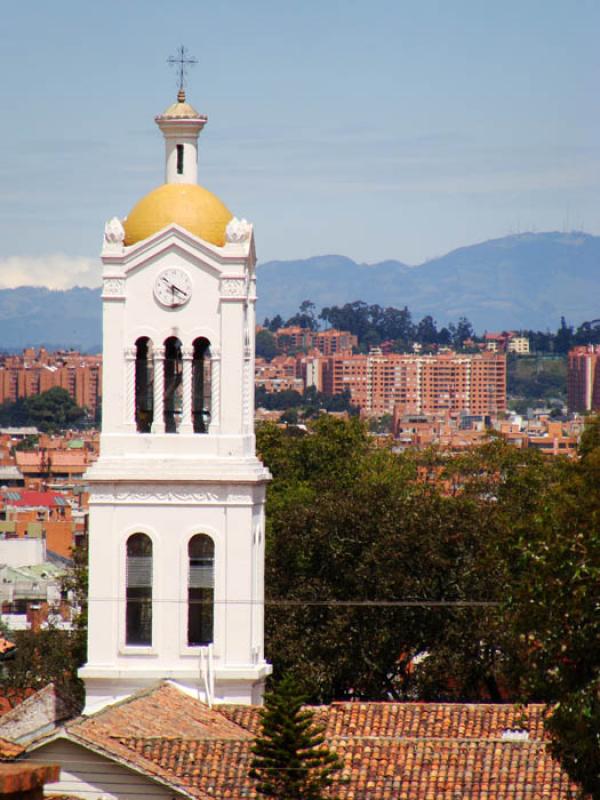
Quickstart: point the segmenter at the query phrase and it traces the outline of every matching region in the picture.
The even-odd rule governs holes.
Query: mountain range
[[[385,306],[408,307],[416,320],[429,313],[442,325],[465,315],[478,331],[527,328],[544,330],[557,328],[562,315],[575,324],[600,316],[600,237],[582,233],[553,233],[519,234],[461,248],[412,268],[399,261],[386,261],[369,265],[357,263],[341,256],[319,256],[300,261],[271,261],[258,267],[259,318],[280,313],[283,317],[291,315],[303,300],[310,299],[319,307],[360,300]]]
[[[564,233],[550,232],[514,235],[461,248],[417,266],[391,260],[372,264],[360,264],[344,256],[324,255],[301,260],[271,261],[259,265],[257,273],[258,291],[258,320],[280,314],[285,318],[294,314],[302,300],[311,299],[318,308],[359,300],[384,306],[408,307],[416,320],[429,313],[442,325],[466,315],[477,331],[527,328],[545,330],[558,328],[562,314],[573,324],[600,317],[600,237],[578,232]],[[101,341],[101,312],[100,289],[74,288],[63,291],[24,286],[0,291],[0,350],[18,350],[25,346],[44,344],[48,347],[72,347],[87,351],[99,350]]]

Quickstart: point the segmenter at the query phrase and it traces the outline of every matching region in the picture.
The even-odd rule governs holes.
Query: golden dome
[[[153,190],[138,202],[124,222],[125,236],[125,245],[132,245],[147,238],[173,223],[178,224],[194,235],[221,248],[226,243],[225,230],[233,215],[217,197],[206,189],[196,184],[168,183]]]

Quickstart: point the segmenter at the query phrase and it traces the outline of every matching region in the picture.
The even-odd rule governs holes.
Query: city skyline
[[[249,8],[239,1],[210,7],[183,0],[172,15],[156,2],[130,2],[125,8],[111,0],[99,7],[69,3],[11,8],[2,34],[3,98],[7,113],[1,134],[4,157],[2,165],[0,287],[32,283],[62,288],[75,284],[99,286],[102,225],[111,215],[125,216],[140,197],[162,181],[162,144],[152,119],[175,98],[177,74],[165,63],[182,42],[199,61],[188,80],[188,97],[210,120],[200,140],[200,182],[220,196],[236,215],[249,217],[260,233],[259,261],[299,258],[327,252],[343,253],[360,262],[396,259],[413,264],[475,242],[525,230],[583,229],[600,234],[600,114],[591,101],[600,60],[594,44],[600,8],[585,0],[573,8],[557,2],[482,8],[473,2],[425,3],[308,2],[284,7],[266,0]],[[15,31],[26,31],[27,48]]]

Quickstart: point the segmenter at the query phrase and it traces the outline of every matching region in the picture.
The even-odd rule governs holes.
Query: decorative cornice
[[[201,490],[183,487],[173,488],[168,488],[160,484],[131,484],[119,486],[112,491],[106,485],[98,489],[92,488],[90,495],[90,504],[124,505],[137,504],[159,505],[163,504],[182,505],[251,505],[254,501],[252,493],[238,494],[216,487],[205,490]]]

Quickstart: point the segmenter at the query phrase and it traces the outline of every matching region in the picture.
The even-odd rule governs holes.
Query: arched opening
[[[135,533],[128,538],[126,548],[127,555],[126,562],[126,645],[148,646],[152,645],[152,581],[153,575],[152,552],[152,543],[150,537],[143,533]]]
[[[192,400],[193,428],[195,433],[207,433],[210,421],[211,411],[211,371],[210,342],[204,337],[196,339],[193,343],[192,382]]]
[[[135,416],[136,428],[138,432],[146,433],[150,432],[153,420],[153,368],[152,341],[147,337],[141,337],[136,341],[135,380]]]
[[[189,572],[188,579],[188,631],[187,636],[188,646],[199,646],[212,643],[214,634],[214,541],[205,534],[198,534],[191,538],[188,545]]]
[[[181,342],[177,337],[170,337],[165,340],[164,381],[164,420],[166,433],[175,433],[179,430],[182,411],[182,370],[183,366]]]

